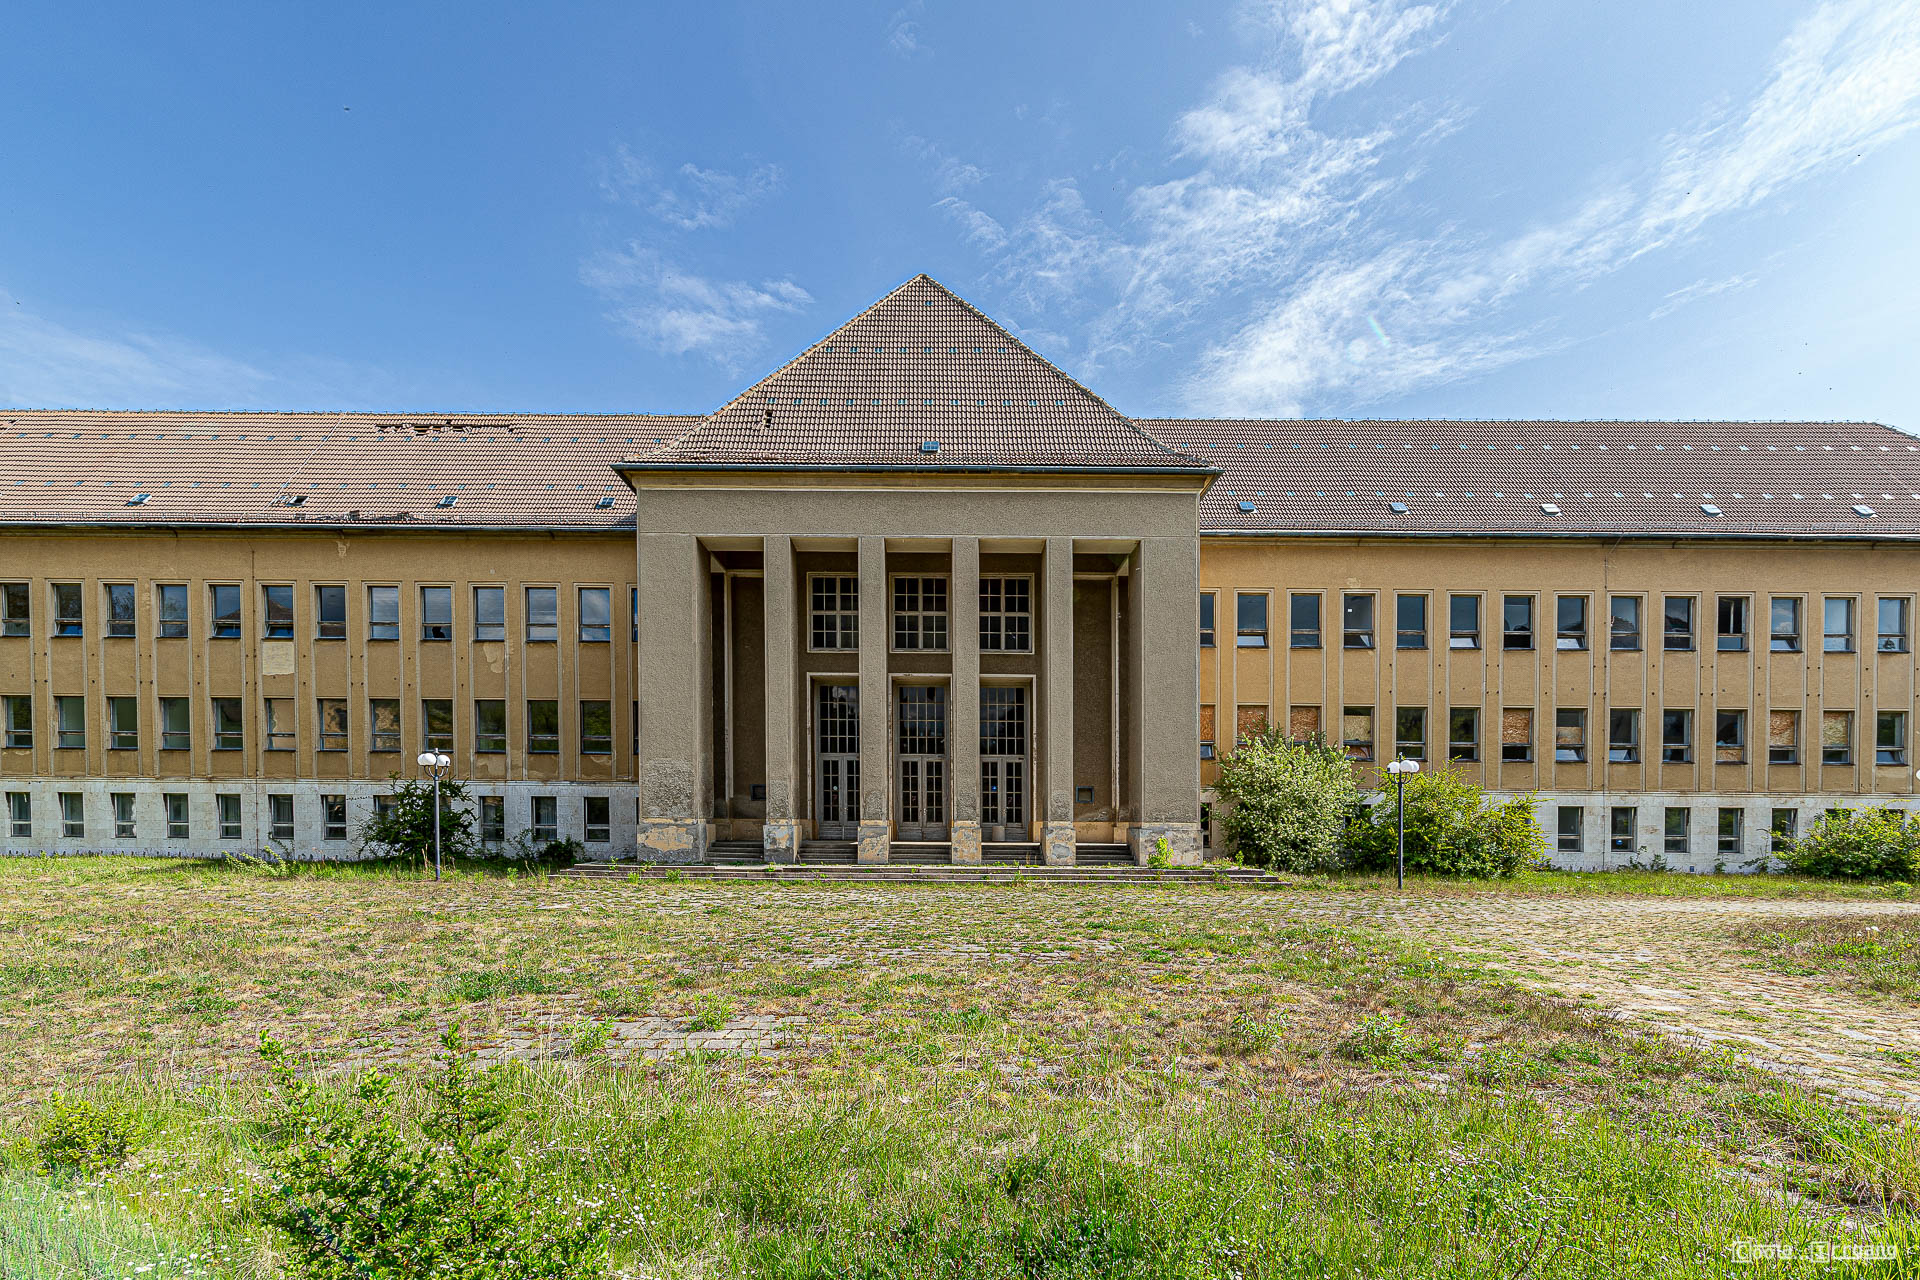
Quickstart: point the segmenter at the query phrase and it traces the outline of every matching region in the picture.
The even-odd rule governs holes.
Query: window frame
[[[1374,592],[1343,592],[1342,597],[1342,646],[1343,650],[1370,651],[1376,649],[1376,598]]]
[[[579,644],[610,644],[613,630],[612,617],[612,587],[604,585],[576,585],[576,630]],[[596,595],[602,600],[601,621],[590,621],[589,598]]]
[[[1502,651],[1533,651],[1536,646],[1535,632],[1537,609],[1536,597],[1531,594],[1507,594],[1502,596]],[[1514,621],[1514,608],[1521,605],[1524,618],[1517,627]]]
[[[348,750],[350,739],[350,715],[347,698],[316,698],[317,743],[316,750],[320,752],[344,752]],[[330,711],[338,711],[338,729],[330,729],[328,724]]]
[[[84,582],[50,582],[52,638],[82,638],[85,634]],[[73,611],[68,612],[66,607],[70,603]]]
[[[558,587],[554,585],[527,585],[522,588],[525,613],[523,632],[524,642],[530,644],[558,643],[560,622],[558,598]],[[551,604],[550,620],[542,621],[538,619],[547,614],[545,608],[536,613],[536,596],[544,596]]]
[[[1769,601],[1769,653],[1800,653],[1804,643],[1803,598],[1798,596],[1770,596]],[[1782,628],[1782,605],[1790,616],[1787,629]]]
[[[1852,596],[1825,596],[1823,600],[1823,639],[1822,652],[1830,653],[1850,654],[1856,652],[1857,618],[1857,598]],[[1845,629],[1841,632],[1833,631],[1833,612],[1836,605],[1840,606],[1844,619]]]
[[[1342,705],[1341,740],[1340,747],[1350,761],[1370,762],[1375,759],[1378,736],[1377,709],[1375,705]],[[1353,723],[1364,719],[1366,726],[1366,736],[1362,738],[1353,736],[1348,732]]]
[[[402,611],[399,583],[368,583],[366,587],[367,609],[367,639],[369,643],[397,642],[401,639]],[[391,619],[383,619],[383,601],[391,601]]]
[[[34,699],[32,694],[11,694],[0,697],[0,714],[4,715],[4,741],[6,749],[17,750],[31,750],[35,742]]]
[[[1198,594],[1199,610],[1199,643],[1201,648],[1215,648],[1216,642],[1217,592],[1203,591]]]
[[[1449,763],[1480,763],[1482,754],[1481,741],[1481,707],[1457,707],[1449,706],[1447,723],[1448,737],[1447,759]],[[1471,737],[1460,737],[1459,726],[1463,716],[1471,727]]]
[[[502,643],[506,642],[508,624],[505,585],[478,584],[473,586],[470,593],[473,610],[473,641],[483,643]],[[482,601],[497,602],[497,620],[487,620],[488,609]]]
[[[978,581],[978,614],[979,652],[1029,654],[1033,652],[1034,621],[1034,577],[1030,574],[1003,574],[981,575]],[[1007,609],[1008,583],[1020,583],[1027,603],[1024,610]],[[1017,622],[1024,638],[1024,644],[1010,645],[1006,643],[1009,622]],[[989,610],[987,597],[989,582],[998,584],[999,607]],[[988,643],[988,625],[990,618],[998,624],[994,643]]]
[[[1876,605],[1876,652],[1884,654],[1903,654],[1910,651],[1910,640],[1912,605],[1911,596],[1877,596]],[[1887,612],[1889,606],[1893,606],[1898,614],[1897,630],[1888,631]]]
[[[162,696],[158,698],[159,708],[160,740],[159,751],[190,751],[192,747],[192,723],[191,698],[186,696]],[[185,729],[169,728],[169,711],[178,711],[184,715]]]
[[[1716,597],[1716,652],[1748,652],[1750,643],[1753,598],[1746,595],[1722,595]],[[1729,630],[1730,612],[1735,628]]]
[[[1324,646],[1324,595],[1318,591],[1288,593],[1289,618],[1288,629],[1288,649],[1319,650]],[[1267,649],[1271,647],[1271,610],[1273,592],[1236,592],[1236,647]],[[1243,626],[1244,620],[1239,606],[1242,597],[1261,601],[1261,627],[1257,630]],[[1302,607],[1310,614],[1310,625],[1302,625]]]
[[[1876,711],[1875,762],[1877,766],[1905,766],[1909,758],[1909,713],[1904,710],[1882,709]],[[1890,725],[1894,727],[1892,735],[1887,732]]]
[[[1538,725],[1534,706],[1508,707],[1502,706],[1501,711],[1501,764],[1534,763],[1536,756],[1535,741]],[[1527,737],[1522,741],[1510,741],[1507,736],[1508,716],[1518,713],[1525,713],[1527,725]]]
[[[1612,764],[1638,764],[1642,762],[1643,740],[1643,709],[1632,707],[1608,707],[1608,750],[1607,763]],[[1616,731],[1622,723],[1631,730],[1624,738]]]
[[[901,572],[887,575],[889,653],[950,653],[952,640],[952,586],[950,574]],[[902,609],[902,586],[908,583],[915,584],[911,589],[915,607]],[[928,607],[928,600],[937,594],[940,608]],[[929,591],[929,585],[938,583],[938,592]],[[902,643],[910,637],[912,643]],[[937,643],[926,643],[931,638]]]
[[[163,793],[163,807],[167,830],[166,839],[171,840],[187,840],[191,838],[191,803],[187,793]]]
[[[1637,853],[1637,806],[1627,806],[1615,805],[1608,808],[1608,847],[1610,852]]]
[[[1394,758],[1423,761],[1427,760],[1427,729],[1430,710],[1424,706],[1395,706],[1394,711]],[[1410,716],[1417,727],[1417,737],[1409,737],[1406,732]]]
[[[550,794],[537,794],[530,797],[529,832],[531,839],[537,842],[549,843],[559,838],[558,810],[557,797]]]
[[[1644,597],[1636,593],[1609,596],[1609,634],[1608,647],[1610,652],[1640,652],[1643,646]],[[1622,604],[1630,606],[1631,619],[1629,628],[1622,629],[1623,616],[1621,610]]]
[[[1591,622],[1591,598],[1584,594],[1556,595],[1556,623],[1555,648],[1557,652],[1576,652],[1589,650]],[[1575,616],[1569,620],[1570,609]]]
[[[1749,762],[1749,716],[1746,708],[1715,708],[1715,765],[1743,765]]]
[[[455,755],[457,743],[457,718],[454,698],[421,698],[419,702],[421,719],[423,751],[431,751],[451,756]],[[437,712],[442,710],[445,715],[445,727],[441,731],[433,728]]]
[[[507,699],[476,699],[472,700],[474,705],[474,754],[479,755],[507,754],[510,729],[507,711]],[[483,713],[483,708],[498,708],[498,732],[490,732],[487,727],[488,715]]]
[[[1588,758],[1588,708],[1556,707],[1554,729],[1554,763],[1586,763]]]
[[[109,751],[139,751],[139,700],[137,696],[125,695],[108,695],[107,700],[107,746]],[[131,711],[131,724],[123,728],[120,722],[122,710]]]
[[[604,795],[588,795],[582,798],[583,844],[606,844],[611,842],[611,798]]]
[[[293,583],[260,583],[262,629],[261,636],[263,640],[295,640],[297,623]],[[284,619],[280,616],[284,609]]]
[[[241,751],[245,749],[244,698],[209,696],[212,731],[212,751]],[[231,729],[223,727],[223,711],[231,711]]]
[[[347,797],[340,793],[323,793],[321,797],[322,821],[322,841],[345,841],[348,837]]]
[[[1578,805],[1557,805],[1556,810],[1556,850],[1561,853],[1580,853],[1584,851],[1585,809]]]
[[[263,720],[266,752],[294,752],[298,748],[297,708],[292,697],[263,697]],[[286,710],[286,720],[284,726],[275,710],[277,706],[284,706]]]
[[[526,699],[526,738],[528,755],[559,755],[561,751],[562,726],[559,699]],[[551,708],[551,731],[545,730],[540,727],[546,716],[545,708]],[[543,708],[537,715],[536,708]]]
[[[1696,734],[1694,708],[1661,708],[1661,753],[1660,762],[1664,765],[1694,763],[1694,741]],[[1684,740],[1676,746],[1669,731],[1670,717],[1681,717],[1679,723],[1685,726]]]
[[[1481,595],[1472,593],[1449,593],[1448,648],[1452,650],[1479,650],[1482,646],[1482,622],[1484,610],[1484,599]],[[1460,628],[1459,608],[1463,604],[1469,606],[1471,613],[1471,629]]]
[[[1821,712],[1821,756],[1820,763],[1824,766],[1852,766],[1854,762],[1853,741],[1855,733],[1855,717],[1853,711],[1845,709],[1829,709],[1823,708]],[[1839,723],[1845,726],[1844,740],[1836,745],[1828,745],[1827,727],[1828,723]]]
[[[1697,597],[1690,595],[1667,595],[1663,597],[1662,620],[1662,652],[1694,652],[1696,647]],[[1682,627],[1675,627],[1675,605],[1680,606],[1684,619]]]
[[[345,583],[317,583],[312,586],[315,620],[314,637],[315,641],[345,641],[348,637],[349,618],[348,587]]]
[[[191,613],[189,583],[155,583],[156,639],[191,639]],[[178,601],[178,618],[170,618],[169,597]]]
[[[30,581],[0,583],[0,637],[32,637],[32,609],[31,605],[32,585]]]
[[[1801,761],[1801,748],[1805,718],[1801,708],[1768,709],[1768,764],[1785,766],[1798,765]],[[1790,717],[1793,728],[1791,740],[1785,743],[1776,743],[1774,729],[1774,716],[1783,715]]]
[[[402,699],[368,697],[368,750],[370,754],[400,753],[404,744],[404,715],[402,709]],[[387,713],[388,727],[382,727],[383,712]]]
[[[1690,806],[1678,805],[1663,806],[1663,856],[1690,856],[1692,831]]]
[[[296,811],[293,794],[287,793],[269,793],[267,797],[268,807],[268,840],[290,843],[294,840],[296,828]]]
[[[584,699],[579,701],[579,751],[582,756],[613,756],[614,750],[613,703],[609,700]],[[598,708],[604,716],[605,732],[601,734],[590,733],[590,708]]]
[[[442,583],[418,584],[419,627],[418,638],[422,643],[434,644],[452,642],[455,632],[454,588],[450,585]]]
[[[132,582],[106,582],[102,584],[107,638],[137,639],[137,585]],[[120,616],[120,604],[124,599],[125,617]]]
[[[819,571],[806,574],[808,618],[807,635],[809,653],[855,652],[858,648],[860,601],[859,579],[857,574],[828,571]],[[820,583],[832,581],[833,609],[821,609]],[[833,639],[832,645],[819,643],[824,638]]]
[[[85,695],[54,695],[54,750],[84,750],[87,745],[87,715]],[[70,711],[74,713],[72,719],[77,719],[77,727],[70,727]]]

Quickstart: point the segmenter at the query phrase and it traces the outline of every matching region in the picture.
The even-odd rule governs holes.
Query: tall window
[[[1268,648],[1268,596],[1263,593],[1237,593],[1236,598],[1236,647]],[[1313,623],[1311,647],[1317,647],[1319,642],[1318,613],[1318,595],[1310,597]],[[1292,604],[1295,626],[1295,647],[1302,647],[1298,629],[1303,597],[1295,595]]]
[[[1718,710],[1715,719],[1715,761],[1720,764],[1741,764],[1747,761],[1747,713],[1743,710]]]
[[[1501,726],[1502,739],[1501,748],[1501,758],[1503,762],[1525,762],[1533,760],[1533,708],[1507,708],[1502,711]]]
[[[1215,625],[1216,594],[1211,592],[1206,592],[1199,595],[1199,626],[1201,647],[1214,647],[1216,630]]]
[[[1610,603],[1610,649],[1618,651],[1636,651],[1642,648],[1642,598],[1638,596],[1612,596]]]
[[[1563,805],[1557,807],[1557,849],[1563,853],[1578,853],[1584,849],[1584,811],[1580,806]]]
[[[1749,599],[1742,596],[1722,596],[1717,601],[1717,649],[1727,653],[1745,651],[1748,646],[1748,623]]]
[[[481,796],[480,801],[480,838],[483,844],[495,846],[505,843],[505,811],[504,796]]]
[[[294,811],[293,796],[289,794],[268,794],[269,839],[286,844],[294,840]]]
[[[1797,836],[1798,818],[1798,809],[1784,808],[1770,809],[1770,850],[1776,857],[1784,852]]]
[[[58,797],[62,813],[62,834],[67,839],[80,839],[85,837],[84,806],[84,797],[82,793],[74,792],[61,792]]]
[[[104,588],[107,613],[107,633],[110,638],[133,638],[136,633],[135,600],[135,589],[132,583],[106,584]]]
[[[1321,596],[1317,593],[1292,593],[1289,600],[1290,647],[1305,649],[1321,648]],[[1267,648],[1268,596],[1256,593],[1239,595],[1239,644],[1243,647]]]
[[[1398,757],[1411,760],[1426,760],[1426,737],[1427,709],[1423,707],[1400,707],[1395,710],[1395,752]]]
[[[1217,712],[1214,704],[1202,704],[1199,709],[1200,729],[1200,759],[1204,761],[1216,759]]]
[[[167,822],[167,839],[172,840],[184,840],[190,838],[191,829],[189,797],[183,793],[168,793],[163,796]]]
[[[134,810],[134,795],[130,793],[113,793],[111,797],[116,839],[133,839],[136,834]]]
[[[1663,853],[1671,857],[1684,857],[1689,853],[1691,841],[1691,809],[1679,806],[1669,806],[1664,809],[1664,830]]]
[[[1585,650],[1588,646],[1588,599],[1584,596],[1560,596],[1557,600],[1556,635],[1556,648],[1560,650]]]
[[[243,750],[244,745],[244,722],[241,698],[211,698],[213,725],[213,751]]]
[[[425,586],[420,588],[421,626],[421,640],[431,642],[450,642],[453,638],[453,621],[452,588],[447,586]]]
[[[321,798],[323,821],[322,839],[329,841],[344,841],[348,835],[347,803],[344,794],[323,794]]]
[[[557,587],[527,587],[525,593],[527,614],[526,625],[526,641],[531,643],[544,642],[557,642],[558,636],[557,603]]]
[[[1503,599],[1503,648],[1510,650],[1528,650],[1534,647],[1533,627],[1534,597],[1509,595]]]
[[[1023,577],[981,578],[979,585],[979,642],[981,651],[1029,653],[1032,647],[1032,609],[1030,580]],[[1203,644],[1212,645],[1212,594],[1202,595]]]
[[[22,637],[31,635],[31,601],[30,583],[0,583],[0,635],[11,637]]]
[[[297,736],[293,701],[288,698],[266,698],[265,703],[266,735],[266,750],[271,751],[291,751],[296,748]]]
[[[506,701],[497,699],[477,699],[474,704],[475,720],[475,752],[482,754],[504,753],[507,749]]]
[[[422,709],[425,750],[441,753],[451,754],[454,750],[454,722],[452,701],[448,699],[422,699]]]
[[[317,699],[317,714],[319,723],[318,750],[325,752],[345,752],[348,747],[348,708],[345,699]]]
[[[1636,709],[1610,709],[1608,717],[1608,759],[1610,763],[1638,763],[1641,758],[1641,712]]]
[[[1769,714],[1768,763],[1773,764],[1793,764],[1799,760],[1800,711],[1790,710],[1772,710]]]
[[[1740,857],[1743,851],[1744,831],[1744,812],[1741,808],[1723,807],[1718,810],[1718,839],[1717,850],[1722,860]]]
[[[1368,761],[1374,759],[1374,708],[1370,706],[1347,706],[1343,709],[1342,722],[1342,744],[1348,757],[1355,760]]]
[[[264,611],[264,637],[270,639],[292,639],[294,635],[293,587],[289,585],[267,585],[262,587],[262,595]]]
[[[190,700],[185,697],[161,697],[159,701],[161,737],[160,748],[167,751],[185,751],[191,749],[191,717]]]
[[[1829,765],[1845,765],[1852,764],[1853,712],[1843,710],[1822,712],[1821,763]]]
[[[52,588],[54,619],[54,635],[61,637],[80,637],[84,632],[83,601],[81,583],[53,583]]]
[[[86,744],[86,716],[84,696],[72,695],[55,697],[56,721],[56,747],[64,749],[75,749],[84,748]]]
[[[1375,647],[1374,632],[1374,596],[1369,593],[1348,593],[1343,598],[1343,646],[1349,649],[1371,649]]]
[[[32,699],[30,695],[7,695],[4,699],[6,746],[13,749],[32,748],[34,728]]]
[[[1669,764],[1688,763],[1693,760],[1693,711],[1686,709],[1671,709],[1662,712],[1662,761]]]
[[[1479,731],[1479,710],[1475,708],[1450,708],[1448,717],[1449,733],[1448,759],[1454,762],[1477,762],[1480,758]]]
[[[473,588],[474,612],[474,640],[486,642],[503,642],[506,637],[505,601],[505,588],[498,586],[481,586]]]
[[[1824,651],[1829,652],[1852,652],[1854,648],[1854,611],[1855,601],[1850,597],[1827,597],[1824,602]]]
[[[1666,596],[1664,603],[1664,649],[1668,651],[1691,651],[1694,647],[1694,598],[1687,596]]]
[[[1587,727],[1587,710],[1576,708],[1559,708],[1555,714],[1555,761],[1563,763],[1584,762],[1587,757],[1586,739]]]
[[[579,707],[580,715],[581,753],[587,755],[610,755],[612,751],[613,732],[611,720],[611,702],[603,700],[582,700]]]
[[[527,700],[528,728],[528,751],[532,754],[558,754],[560,747],[559,704],[554,700]]]
[[[345,640],[347,633],[347,588],[343,585],[320,585],[315,587],[316,638],[323,640]]]
[[[558,838],[557,807],[557,798],[550,795],[536,795],[531,798],[531,835],[535,842],[550,843]]]
[[[610,798],[605,796],[586,796],[583,803],[583,834],[585,843],[608,843],[610,839]]]
[[[1449,596],[1449,647],[1453,649],[1476,649],[1480,647],[1481,613],[1481,599],[1477,595],[1456,594]]]
[[[1611,851],[1630,853],[1636,852],[1636,827],[1637,810],[1630,806],[1616,806],[1610,809],[1609,820],[1610,833],[1609,844]]]
[[[1904,653],[1909,651],[1909,621],[1911,600],[1906,597],[1881,597],[1878,602],[1878,651],[1884,653]]]
[[[30,838],[32,834],[31,801],[30,793],[22,792],[8,792],[7,796],[9,816],[9,833],[14,838]]]
[[[1907,763],[1908,715],[1905,711],[1879,711],[1876,715],[1876,765],[1903,765]]]
[[[1801,600],[1796,597],[1772,597],[1770,604],[1770,650],[1774,652],[1799,652],[1802,646],[1801,633]]]
[[[940,577],[915,577],[903,576],[893,579],[893,646],[900,651],[945,651],[948,646],[948,615],[947,580]]]
[[[398,586],[385,585],[368,587],[368,639],[374,641],[397,641],[400,636],[400,611],[399,590]]]
[[[240,587],[236,584],[216,584],[209,587],[213,638],[240,638],[242,634],[241,601]]]
[[[1394,648],[1399,649],[1427,649],[1427,597],[1423,595],[1402,595],[1394,598]]]
[[[824,651],[853,650],[858,648],[858,580],[855,576],[816,575],[811,578],[811,648]]]
[[[132,696],[108,697],[107,703],[108,707],[109,750],[130,751],[137,750],[139,745],[138,708],[138,699]]]
[[[156,587],[158,624],[158,637],[163,638],[188,638],[190,630],[189,625],[187,586],[183,584],[163,584]]]
[[[374,698],[369,700],[369,716],[370,724],[369,751],[382,753],[397,753],[402,747],[401,703],[399,699],[387,698]]]
[[[611,602],[610,589],[605,587],[580,587],[578,594],[579,622],[579,638],[582,643],[611,643]]]

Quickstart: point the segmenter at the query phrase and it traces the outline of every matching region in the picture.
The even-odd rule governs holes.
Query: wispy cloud
[[[727,227],[743,212],[778,189],[783,175],[776,165],[759,164],[742,173],[704,168],[689,162],[666,174],[659,173],[652,162],[620,143],[603,162],[600,183],[602,194],[611,200],[641,208],[660,220],[685,231]]]
[[[1423,171],[1429,146],[1462,126],[1457,106],[1421,105],[1374,113],[1324,110],[1333,100],[1373,84],[1444,40],[1449,4],[1385,0],[1272,0],[1249,9],[1245,17],[1276,49],[1267,62],[1231,69],[1173,122],[1165,164],[1185,171],[1131,189],[1119,223],[1094,217],[1072,179],[1055,179],[1021,215],[1007,218],[949,192],[937,204],[988,259],[1002,284],[1033,311],[1076,310],[1087,364],[1096,366],[1196,329],[1213,334],[1183,395],[1211,412],[1298,413],[1311,406],[1358,404],[1471,375],[1566,344],[1570,335],[1516,319],[1526,305],[1546,302],[1697,238],[1707,226],[1867,154],[1920,125],[1920,0],[1824,0],[1784,39],[1752,96],[1656,143],[1636,174],[1600,185],[1569,212],[1516,234],[1488,235],[1459,224],[1409,234],[1387,200]],[[1752,283],[1742,276],[1673,292],[1654,313]],[[1365,123],[1337,131],[1317,121],[1358,117]]]
[[[137,332],[113,334],[85,333],[33,313],[0,289],[0,405],[19,407],[100,408],[179,406],[221,408],[257,405],[275,380],[273,374],[180,339]]]
[[[911,0],[908,4],[893,13],[887,25],[886,36],[889,49],[904,57],[912,57],[922,51],[919,32],[919,18],[923,10],[923,0]]]
[[[621,331],[646,346],[669,355],[700,354],[730,369],[738,368],[763,340],[763,323],[769,316],[798,311],[813,301],[809,293],[790,279],[767,280],[757,284],[709,279],[670,263],[656,250],[635,242],[623,249],[595,255],[582,266],[581,280],[610,303],[609,317]]]
[[[1660,303],[1649,312],[1648,320],[1657,320],[1695,301],[1725,293],[1747,289],[1758,283],[1759,276],[1751,271],[1718,280],[1699,280],[1666,294]]]

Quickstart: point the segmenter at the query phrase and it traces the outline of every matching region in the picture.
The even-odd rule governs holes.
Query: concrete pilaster
[[[1129,590],[1133,629],[1130,661],[1137,667],[1129,682],[1133,696],[1131,732],[1137,778],[1129,840],[1136,863],[1147,864],[1164,838],[1173,865],[1197,865],[1203,858],[1198,808],[1199,782],[1199,653],[1194,632],[1198,594],[1198,545],[1192,540],[1169,538],[1142,539],[1134,558]]]
[[[642,861],[697,862],[705,855],[712,730],[709,703],[711,685],[710,600],[705,554],[697,538],[687,534],[642,534],[637,537],[638,641],[636,683],[639,711],[640,758],[637,773],[640,792],[640,816],[636,836],[636,854]]]
[[[796,695],[798,628],[797,616],[804,604],[798,600],[791,537],[771,534],[763,539],[763,633],[766,809],[763,824],[763,848],[768,862],[790,863],[798,860],[801,763],[797,727],[804,722]]]
[[[979,540],[975,537],[957,537],[952,540],[949,606],[950,610],[949,641],[952,662],[949,694],[949,739],[951,859],[957,864],[981,861],[979,732],[980,692],[979,621]]]
[[[1073,544],[1071,537],[1048,537],[1043,558],[1042,656],[1041,711],[1038,717],[1044,731],[1043,756],[1036,796],[1043,804],[1042,853],[1048,865],[1071,865],[1075,856],[1073,754],[1074,711]]]
[[[859,862],[886,862],[889,858],[891,838],[891,692],[888,672],[891,620],[884,537],[864,536],[858,540],[859,618],[858,632],[859,720],[861,786],[857,854]]]

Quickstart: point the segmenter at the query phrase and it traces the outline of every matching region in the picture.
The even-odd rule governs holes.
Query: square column
[[[1173,865],[1198,865],[1203,859],[1199,814],[1199,652],[1195,629],[1198,612],[1198,545],[1193,539],[1151,538],[1142,540],[1134,555],[1129,593],[1131,613],[1130,734],[1135,782],[1129,843],[1137,864],[1145,865],[1164,838]]]
[[[1046,865],[1072,865],[1075,859],[1073,751],[1074,720],[1073,541],[1070,537],[1048,537],[1043,558],[1044,600],[1042,612],[1043,639],[1041,696],[1042,710],[1037,718],[1044,728],[1043,768],[1035,796],[1043,801],[1042,850]]]
[[[710,595],[705,551],[691,534],[640,534],[637,539],[637,586],[639,641],[636,655],[640,751],[637,771],[640,805],[635,851],[641,861],[684,863],[701,861],[705,855],[712,753],[710,699],[712,669]]]
[[[862,863],[884,863],[889,860],[892,833],[891,812],[891,690],[888,669],[891,623],[884,537],[864,535],[858,539],[857,568],[859,586],[858,651],[860,796],[856,859]]]
[[[763,539],[763,620],[765,784],[766,806],[763,822],[763,847],[767,862],[797,863],[799,850],[798,791],[801,772],[797,728],[805,720],[797,714],[797,614],[803,606],[797,599],[791,537],[773,534]]]
[[[952,540],[949,596],[951,669],[949,700],[949,780],[951,861],[956,864],[978,864],[981,858],[979,731],[980,698],[979,659],[979,538],[958,536]]]

